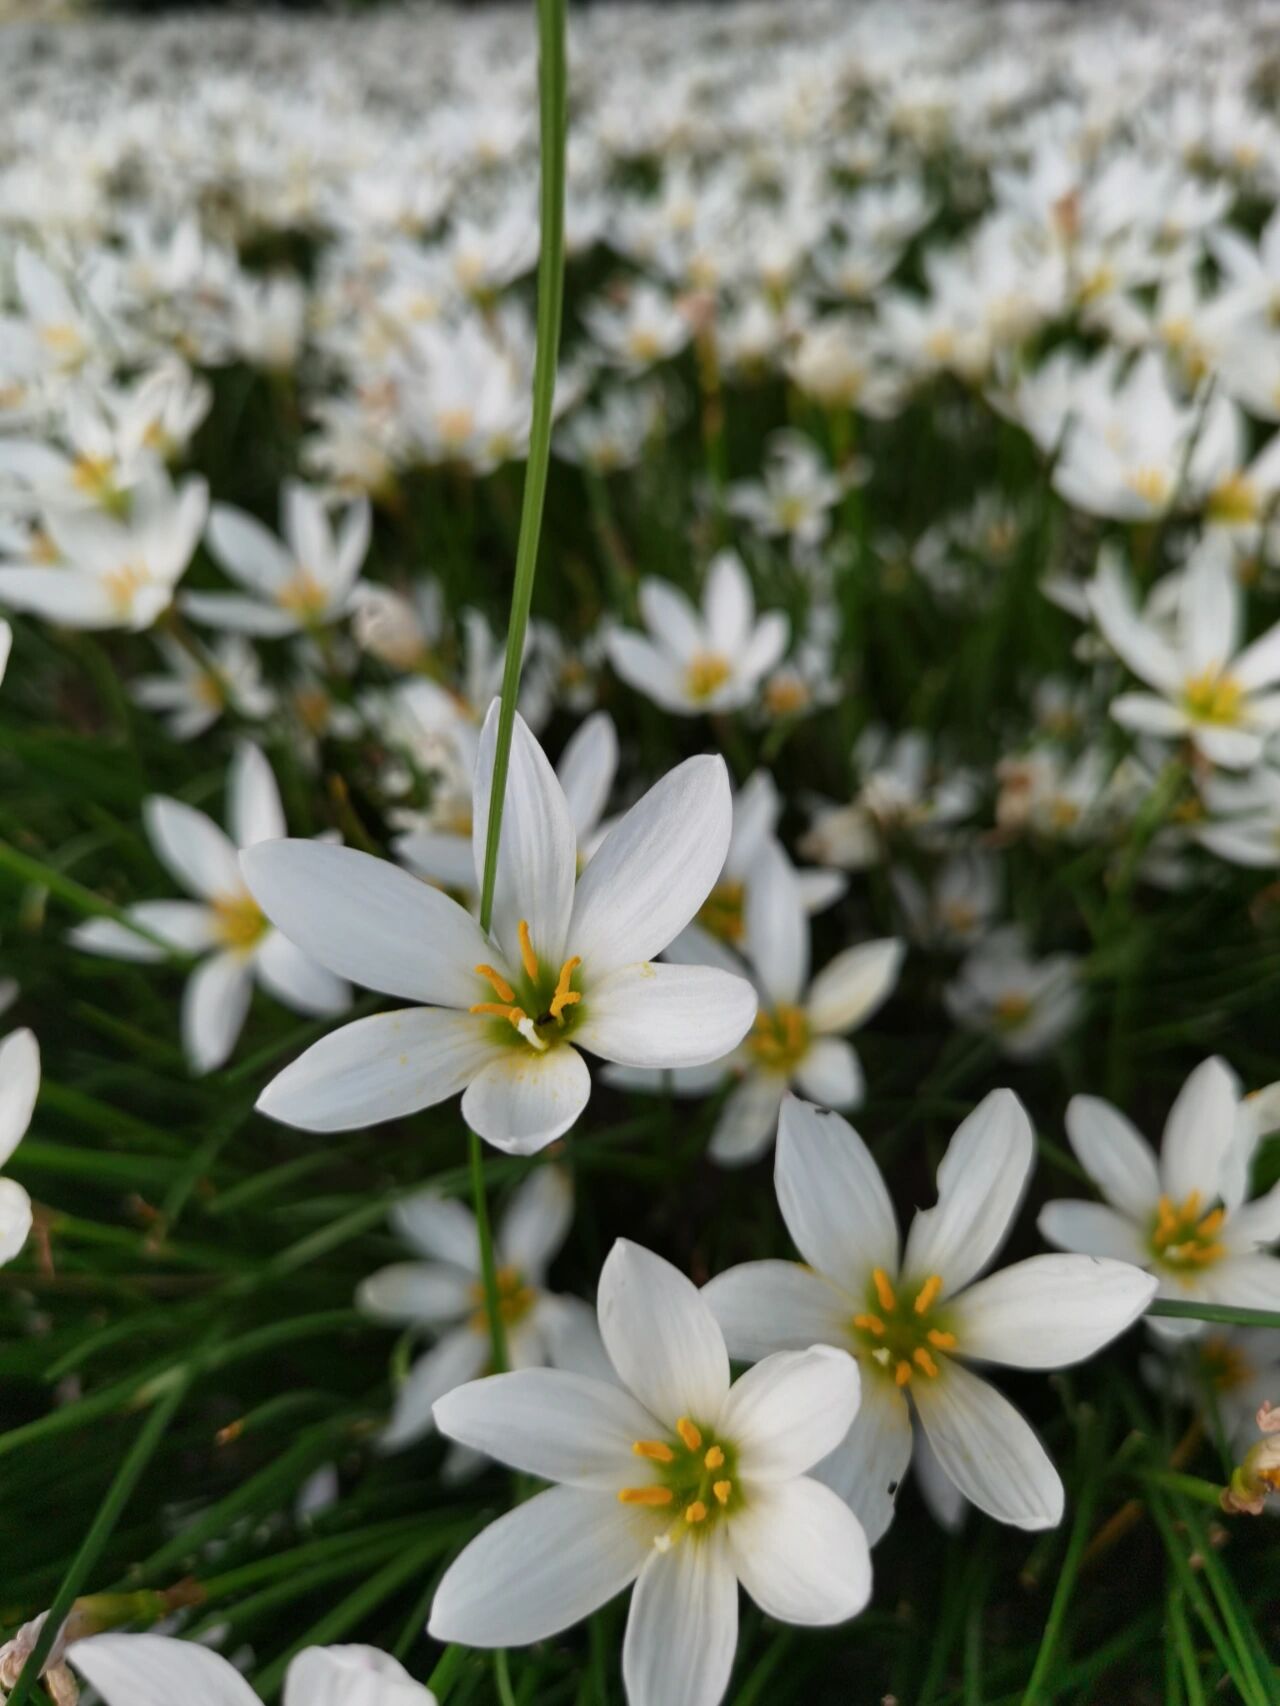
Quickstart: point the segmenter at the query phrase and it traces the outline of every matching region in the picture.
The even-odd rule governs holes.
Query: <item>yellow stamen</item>
[[[926,1335],[929,1341],[935,1348],[945,1351],[954,1349],[957,1343],[956,1334],[940,1329],[930,1329]]]
[[[680,1417],[676,1424],[676,1432],[688,1451],[696,1451],[702,1443],[702,1436],[700,1431],[694,1423],[687,1417]]]
[[[490,1014],[507,1019],[517,1030],[527,1017],[523,1009],[517,1005],[510,1005],[498,1002],[483,1002],[472,1005],[469,1010],[472,1014]]]
[[[550,1011],[552,1018],[558,1020],[561,1016],[564,1008],[578,1002],[582,999],[580,992],[573,990],[570,986],[573,973],[581,963],[580,956],[573,956],[565,962],[561,969],[555,991],[550,1004]]]
[[[721,1480],[714,1483],[712,1490],[717,1501],[722,1507],[726,1505],[732,1492],[732,1482],[728,1480]]]
[[[267,920],[251,896],[247,894],[217,898],[212,904],[215,920],[215,931],[221,941],[230,948],[244,950],[254,945],[264,934],[267,928]]]
[[[871,1313],[860,1313],[854,1317],[853,1325],[860,1330],[870,1332],[876,1336],[883,1336],[886,1331],[885,1322],[878,1316]]]
[[[518,935],[523,966],[528,977],[536,982],[539,975],[538,962],[531,943],[529,927],[527,921],[521,919],[518,924]]]
[[[913,1362],[930,1378],[936,1377],[938,1373],[938,1366],[928,1351],[923,1346],[918,1346],[913,1353]]]
[[[732,667],[728,659],[718,653],[704,652],[695,654],[689,659],[685,669],[685,686],[690,697],[696,700],[705,700],[715,693],[729,678],[732,672]]]
[[[895,1371],[895,1384],[899,1387],[905,1387],[911,1379],[912,1369],[909,1362],[902,1360],[897,1363]]]
[[[942,1288],[942,1280],[939,1275],[935,1274],[928,1277],[914,1301],[915,1313],[923,1315],[928,1311],[936,1299]]]
[[[717,1445],[709,1449],[704,1458],[704,1466],[709,1470],[715,1470],[724,1464],[725,1458],[723,1450]]]
[[[660,1485],[652,1485],[641,1487],[625,1488],[618,1490],[618,1501],[624,1504],[651,1507],[659,1507],[668,1505],[673,1501],[674,1495],[671,1489]]]
[[[487,964],[481,963],[474,967],[475,972],[489,981],[500,1000],[506,1003],[515,1003],[515,993],[512,987],[502,975],[493,967]]]
[[[695,1499],[685,1510],[684,1514],[686,1522],[693,1524],[697,1524],[706,1520],[708,1513],[707,1507],[703,1501]]]
[[[665,1464],[672,1463],[675,1455],[671,1447],[662,1441],[652,1440],[638,1440],[633,1443],[632,1452],[640,1457]]]
[[[876,1267],[872,1273],[872,1279],[881,1308],[887,1311],[893,1311],[896,1306],[896,1297],[892,1286],[887,1275],[883,1269]]]

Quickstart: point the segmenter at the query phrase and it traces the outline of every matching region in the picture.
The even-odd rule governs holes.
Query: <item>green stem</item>
[[[164,1398],[150,1414],[111,1485],[91,1527],[60,1584],[38,1638],[9,1699],[9,1706],[24,1706],[66,1618],[109,1539],[151,1457],[165,1435],[203,1360],[203,1350],[189,1361]]]
[[[185,965],[190,962],[190,956],[178,950],[148,928],[138,923],[123,910],[101,899],[91,891],[50,865],[20,852],[8,844],[0,841],[0,868],[32,884],[46,889],[82,914],[109,918],[142,939],[163,951],[163,956],[174,963]]]
[[[564,286],[564,201],[566,118],[565,0],[538,0],[541,181],[537,322],[532,418],[492,776],[480,910],[480,927],[487,932],[491,925],[504,801],[525,640],[537,561],[550,455],[553,402],[558,362]],[[496,1268],[485,1190],[483,1154],[478,1136],[469,1134],[472,1184],[494,1370],[501,1371],[507,1367],[505,1336],[500,1311]]]
[[[1280,1330],[1280,1312],[1198,1302],[1183,1302],[1158,1299],[1149,1306],[1145,1314],[1151,1316],[1209,1321],[1217,1323]]]

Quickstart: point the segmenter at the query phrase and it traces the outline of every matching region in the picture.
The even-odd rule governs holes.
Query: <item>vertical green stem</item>
[[[564,285],[564,198],[567,85],[565,37],[566,0],[538,0],[540,140],[540,249],[532,420],[507,640],[491,789],[480,911],[481,928],[487,931],[491,923],[504,801],[523,654],[539,545],[550,454],[553,398],[557,372]],[[472,1183],[494,1369],[506,1368],[506,1348],[485,1189],[483,1156],[479,1137],[469,1134]]]

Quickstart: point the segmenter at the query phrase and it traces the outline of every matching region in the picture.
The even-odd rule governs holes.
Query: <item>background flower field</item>
[[[1280,11],[1272,5],[591,6],[533,6],[0,24],[9,93],[0,121],[0,1002],[0,1639],[0,1698],[75,1700],[58,1627],[194,1635],[276,1701],[298,1652],[361,1642],[404,1664],[375,1706],[529,1706],[1186,1702],[1276,1699],[1280,1569],[1265,1500],[1280,1482],[1265,1405],[1280,1402],[1280,1058],[1273,1029],[1280,979]],[[541,1638],[467,1635],[465,1548],[535,1492],[536,1474],[467,1384],[503,1368],[593,1379],[657,1412],[643,1358],[675,1319],[702,1336],[702,1390],[735,1363],[717,1434],[673,1413],[621,1501],[732,1529],[760,1442],[731,1420],[772,1352],[801,1358],[832,1435],[802,1463],[853,1512],[841,1594],[803,1580],[794,1615],[748,1557],[731,1681],[624,1649],[625,1597]],[[967,1350],[978,1423],[952,1454],[927,1417]],[[286,1706],[367,1699],[294,1671]],[[497,1402],[518,1435],[539,1386]],[[494,1592],[493,1628],[532,1615]]]

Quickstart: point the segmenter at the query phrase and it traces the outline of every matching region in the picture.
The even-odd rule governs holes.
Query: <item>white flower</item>
[[[203,478],[186,479],[176,493],[164,473],[157,471],[140,482],[130,495],[127,516],[116,516],[97,509],[48,509],[43,516],[44,532],[57,557],[57,562],[0,563],[0,600],[20,611],[29,612],[61,626],[98,630],[120,628],[137,631],[149,627],[170,605],[175,587],[194,553],[207,514],[208,492]]]
[[[606,644],[612,665],[625,682],[669,712],[686,715],[737,709],[751,702],[761,681],[778,662],[786,648],[790,629],[786,615],[769,611],[757,620],[751,582],[739,558],[731,551],[723,551],[711,563],[700,611],[673,583],[650,577],[641,582],[638,601],[649,636],[619,628],[607,633]]]
[[[741,1165],[757,1160],[772,1141],[782,1100],[791,1085],[827,1105],[849,1110],[860,1104],[864,1091],[862,1067],[847,1034],[862,1024],[886,1000],[897,982],[904,944],[894,939],[871,941],[843,950],[811,979],[809,923],[796,873],[776,841],[763,847],[751,876],[747,905],[748,951],[762,1000],[753,1027],[740,1049],[726,1063],[739,1078],[720,1115],[710,1141],[709,1154],[723,1165]]]
[[[724,1338],[702,1296],[670,1263],[620,1240],[603,1266],[599,1290],[600,1327],[619,1385],[557,1370],[516,1372],[463,1386],[436,1404],[440,1431],[556,1485],[506,1514],[472,1542],[450,1568],[436,1593],[428,1629],[435,1638],[478,1646],[524,1645],[566,1629],[635,1582],[624,1645],[623,1672],[629,1706],[717,1706],[727,1688],[737,1640],[739,1581],[767,1616],[816,1626],[842,1622],[863,1609],[872,1583],[863,1529],[840,1499],[805,1473],[845,1434],[857,1409],[859,1385],[853,1358],[822,1345],[769,1358],[732,1385]]]
[[[258,748],[245,741],[237,750],[228,782],[230,837],[205,814],[177,799],[152,795],[143,807],[147,833],[160,860],[195,901],[162,900],[138,903],[127,909],[130,917],[179,952],[206,956],[190,975],[184,994],[181,1019],[184,1048],[193,1072],[204,1073],[221,1066],[231,1053],[248,1011],[254,980],[291,1010],[328,1016],[345,1010],[351,998],[347,985],[302,952],[270,924],[242,878],[237,851],[285,836],[286,828],[279,793],[268,762]],[[163,961],[165,950],[110,919],[93,919],[73,929],[70,940],[84,951],[142,962]]]
[[[1280,622],[1241,650],[1242,602],[1227,540],[1210,535],[1196,549],[1182,574],[1173,638],[1138,612],[1112,558],[1103,562],[1089,592],[1091,610],[1105,640],[1131,671],[1155,691],[1125,693],[1111,703],[1112,716],[1125,727],[1164,738],[1188,737],[1209,762],[1231,769],[1246,769],[1257,762],[1267,741],[1280,726],[1280,691],[1271,691],[1280,680]]]
[[[727,510],[747,521],[764,537],[786,536],[803,545],[816,545],[825,538],[830,526],[830,511],[842,497],[847,480],[831,473],[815,444],[796,432],[782,431],[771,436],[761,480],[734,483],[726,494]]]
[[[157,635],[157,643],[170,674],[139,678],[132,686],[132,697],[141,707],[165,715],[169,734],[177,741],[190,741],[214,725],[229,708],[244,718],[261,719],[273,709],[276,695],[262,681],[260,661],[251,643],[240,635],[226,635],[211,645],[201,657],[168,635]]]
[[[225,1657],[197,1643],[158,1635],[106,1634],[72,1643],[67,1654],[70,1663],[101,1695],[106,1706],[261,1706],[257,1694]],[[426,1687],[415,1682],[395,1659],[372,1647],[351,1645],[305,1649],[290,1662],[284,1685],[283,1706],[436,1706],[435,1697]]]
[[[318,1042],[268,1086],[259,1105],[272,1116],[310,1130],[340,1130],[410,1114],[463,1091],[462,1115],[479,1135],[512,1152],[534,1152],[572,1127],[589,1098],[590,1074],[578,1047],[624,1065],[677,1067],[717,1059],[738,1043],[754,1018],[755,995],[746,981],[710,967],[651,964],[696,911],[721,869],[732,819],[727,774],[720,758],[691,758],[654,786],[612,829],[576,883],[576,838],[566,795],[537,741],[517,716],[508,775],[491,933],[486,937],[470,914],[444,893],[367,854],[295,840],[253,849],[243,860],[247,881],[267,915],[294,941],[342,976],[421,1005],[363,1019]],[[481,887],[498,716],[496,701],[482,733],[472,812],[476,886]]]
[[[398,1202],[390,1215],[395,1229],[424,1259],[393,1264],[371,1275],[358,1287],[357,1305],[373,1319],[428,1330],[438,1338],[432,1349],[416,1363],[397,1392],[393,1415],[380,1440],[386,1450],[406,1446],[432,1430],[432,1405],[447,1392],[487,1370],[491,1351],[479,1243],[474,1216],[460,1203],[427,1190]],[[537,1367],[552,1360],[553,1325],[559,1300],[544,1291],[545,1271],[563,1243],[572,1218],[572,1188],[564,1173],[553,1166],[540,1167],[513,1196],[494,1236],[500,1306],[511,1367]],[[467,1463],[452,1465],[452,1476],[471,1465]]]
[[[1036,960],[1031,957],[1023,932],[1015,925],[994,932],[969,953],[943,995],[952,1020],[965,1029],[988,1032],[1002,1052],[1014,1059],[1030,1059],[1051,1049],[1079,1019],[1083,1000],[1078,978],[1079,958],[1066,952]]]
[[[187,594],[182,608],[195,619],[226,629],[267,637],[287,635],[339,620],[349,612],[355,587],[368,546],[371,521],[367,500],[351,503],[335,535],[320,493],[291,480],[282,489],[281,504],[284,545],[249,514],[227,505],[215,505],[209,521],[208,542],[211,551],[228,574],[246,588],[248,595],[220,592]]]
[[[37,1042],[30,1029],[21,1029],[9,1034],[0,1044],[0,1167],[11,1158],[28,1128],[40,1085],[40,1056]],[[14,1180],[0,1177],[0,1266],[12,1259],[22,1250],[32,1223],[32,1207],[26,1190]]]
[[[1265,1252],[1280,1236],[1280,1185],[1251,1203],[1246,1201],[1249,1167],[1259,1134],[1248,1100],[1242,1103],[1234,1074],[1215,1056],[1195,1068],[1180,1092],[1166,1121],[1159,1158],[1134,1126],[1111,1104],[1092,1096],[1076,1095],[1067,1108],[1067,1132],[1072,1150],[1105,1199],[1103,1203],[1063,1200],[1046,1203],[1037,1222],[1044,1238],[1061,1248],[1120,1258],[1148,1269],[1158,1279],[1161,1298],[1280,1310],[1280,1260]],[[1173,1336],[1203,1330],[1195,1321],[1153,1318],[1152,1327]]]
[[[1012,1091],[996,1090],[957,1129],[938,1170],[938,1205],[916,1213],[903,1248],[885,1182],[864,1142],[841,1116],[789,1097],[783,1104],[775,1173],[780,1210],[805,1265],[768,1260],[745,1264],[713,1279],[703,1290],[734,1356],[750,1360],[818,1341],[854,1351],[863,1374],[863,1401],[848,1437],[816,1473],[851,1502],[874,1542],[885,1530],[913,1449],[909,1400],[943,1472],[967,1499],[996,1519],[1027,1530],[1055,1526],[1063,1511],[1063,1485],[1035,1433],[1007,1400],[967,1366],[968,1360],[1034,1369],[1062,1367],[1090,1356],[1131,1324],[1155,1295],[1154,1281],[1126,1262],[1042,1254],[981,1279],[1006,1239],[1034,1164],[1034,1141],[1027,1115]]]

